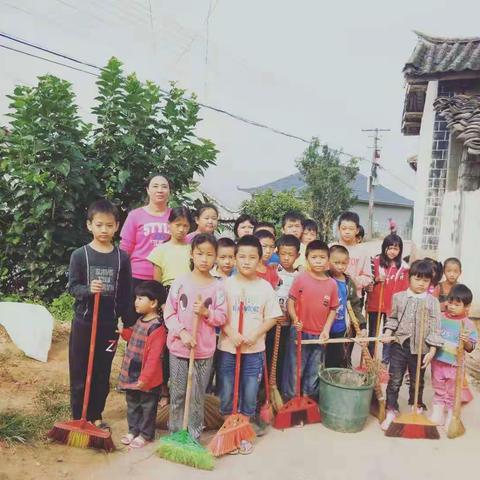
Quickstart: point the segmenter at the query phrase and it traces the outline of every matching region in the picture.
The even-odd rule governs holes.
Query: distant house
[[[406,198],[378,184],[375,188],[374,232],[379,235],[385,235],[389,230],[389,223],[388,219],[391,218],[397,223],[397,230],[400,235],[406,239],[411,239],[411,234],[413,211],[413,201]],[[239,188],[239,190],[252,194],[265,190],[270,189],[274,191],[283,191],[293,189],[300,190],[306,187],[300,173],[297,173],[257,187],[245,188]],[[368,217],[368,204],[367,177],[359,173],[352,184],[353,193],[357,198],[355,204],[351,209],[359,214],[362,225],[366,226]]]
[[[477,279],[480,268],[480,258],[476,244],[480,236],[480,38],[442,38],[432,37],[417,32],[418,39],[415,49],[403,69],[407,84],[402,125],[404,135],[420,135],[419,150],[416,161],[417,178],[413,235],[414,242],[430,255],[437,255],[440,260],[455,255],[464,262],[462,280],[474,290],[476,316],[480,316],[480,284]]]

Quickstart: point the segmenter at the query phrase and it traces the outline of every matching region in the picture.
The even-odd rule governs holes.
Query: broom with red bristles
[[[418,352],[416,373],[414,397],[414,404],[412,408],[412,412],[407,414],[402,414],[395,418],[384,434],[389,437],[397,437],[413,439],[439,439],[439,433],[435,424],[426,417],[417,411],[418,407],[419,388],[422,357],[422,353],[424,338],[427,309],[425,303],[422,308],[418,348]]]
[[[274,427],[278,429],[283,429],[303,424],[320,423],[321,419],[319,408],[317,403],[311,399],[301,394],[301,374],[302,352],[302,334],[300,330],[297,330],[296,353],[296,388],[295,397],[288,401],[281,407],[276,416],[274,422]],[[297,313],[297,317],[300,322],[302,317],[301,300],[301,294],[296,301]]]
[[[235,373],[234,384],[233,410],[231,415],[227,418],[222,426],[218,431],[209,444],[208,448],[214,456],[219,456],[224,455],[241,447],[242,440],[246,440],[250,442],[255,439],[256,435],[248,417],[242,414],[238,413],[239,387],[240,379],[241,353],[241,344],[236,347]],[[239,326],[238,333],[243,334],[244,309],[244,301],[241,299],[239,309]]]
[[[83,403],[81,419],[55,423],[53,428],[46,434],[49,438],[60,443],[81,448],[91,448],[102,449],[108,452],[113,451],[115,447],[110,432],[99,428],[86,419],[90,396],[92,375],[93,367],[98,320],[98,316],[100,297],[100,293],[96,293],[94,297],[94,305],[87,371]]]

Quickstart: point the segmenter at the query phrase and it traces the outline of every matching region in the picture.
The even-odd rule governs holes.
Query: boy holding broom
[[[405,373],[408,368],[410,378],[409,393],[409,405],[414,405],[414,399],[417,359],[419,352],[423,355],[419,381],[418,412],[413,413],[420,413],[427,408],[423,402],[423,393],[425,369],[430,363],[435,355],[437,348],[442,346],[444,342],[440,334],[440,305],[437,299],[427,293],[434,274],[430,261],[418,260],[411,265],[409,272],[409,288],[394,295],[391,312],[385,324],[385,337],[390,339],[384,342],[391,341],[391,336],[395,335],[395,342],[391,345],[389,372],[390,377],[387,387],[386,401],[387,413],[381,428],[386,431],[398,415],[398,397]],[[421,346],[418,340],[421,333],[421,324],[425,308],[426,310],[426,320],[424,328],[425,334]]]
[[[220,413],[225,416],[232,414],[235,368],[236,348],[241,345],[241,362],[239,404],[239,413],[251,418],[256,415],[258,390],[262,378],[266,333],[275,325],[276,321],[282,314],[277,298],[273,289],[267,281],[257,277],[257,268],[262,256],[262,247],[259,240],[252,235],[246,235],[238,240],[235,250],[235,254],[237,273],[225,280],[225,285],[228,302],[228,319],[221,333],[218,346],[219,354],[217,375],[218,379],[218,392],[220,399]],[[233,453],[248,454],[254,449],[248,440],[242,440],[238,449]],[[239,318],[241,301],[244,306],[244,324],[243,331],[239,334]]]

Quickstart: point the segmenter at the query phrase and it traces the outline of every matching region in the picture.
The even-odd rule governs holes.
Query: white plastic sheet
[[[48,353],[51,345],[54,320],[52,316],[46,308],[40,305],[11,302],[0,302],[0,322],[5,328],[14,344],[20,349],[29,357],[47,363]]]

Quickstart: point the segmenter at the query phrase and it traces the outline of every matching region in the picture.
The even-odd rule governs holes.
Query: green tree
[[[356,198],[352,191],[352,184],[359,170],[356,159],[352,159],[346,164],[341,164],[339,153],[330,149],[326,146],[322,146],[317,138],[313,138],[301,158],[297,160],[296,164],[306,183],[306,188],[303,192],[305,199],[309,205],[312,217],[319,226],[319,230],[326,240],[330,240],[332,236],[332,229],[333,223],[342,211],[348,210],[354,203]]]
[[[2,234],[0,238],[0,288],[3,293],[28,291],[30,295],[49,297],[64,288],[69,255],[73,247],[85,241],[84,228],[84,216],[77,213],[83,211],[96,189],[96,183],[85,155],[89,126],[78,117],[73,91],[69,83],[53,76],[40,76],[37,87],[17,86],[10,97],[11,119],[9,135],[2,136],[0,147],[0,206],[2,221]]]
[[[308,210],[306,202],[298,195],[294,189],[276,192],[271,189],[267,189],[258,193],[254,193],[251,198],[242,202],[241,207],[241,212],[247,214],[251,215],[258,220],[270,222],[274,224],[280,231],[282,216],[287,212],[293,210],[299,211],[305,214]]]

